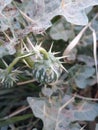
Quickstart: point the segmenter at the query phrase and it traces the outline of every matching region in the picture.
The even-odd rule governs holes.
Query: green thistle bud
[[[16,82],[17,80],[18,82],[18,74],[21,72],[17,70],[11,71],[9,74],[7,70],[0,69],[0,82],[2,86],[8,88],[13,87],[13,86]]]
[[[48,52],[44,49],[42,47],[40,48],[39,46],[39,52],[38,50],[38,46],[37,49],[38,55],[36,54],[37,55],[37,59],[34,61],[34,65],[32,73],[33,73],[33,77],[39,82],[43,84],[51,84],[56,82],[59,78],[62,72],[63,67],[60,61],[59,62],[59,57],[55,57],[54,55],[55,54],[51,52],[51,48],[49,52]]]

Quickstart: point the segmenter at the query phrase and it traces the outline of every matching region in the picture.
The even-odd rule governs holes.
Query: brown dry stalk
[[[78,43],[79,45],[79,41],[82,36],[86,30],[91,24],[91,22],[87,24],[79,33],[71,42],[64,51],[63,56],[67,56]]]
[[[28,109],[30,107],[28,106],[23,106],[23,107],[16,111],[7,116],[3,118],[4,120],[12,117]]]
[[[23,82],[18,82],[17,84],[18,86],[27,84],[31,83],[35,81],[33,78],[32,80],[28,80]]]
[[[82,96],[75,94],[74,96],[77,98],[84,99],[82,100],[94,101],[98,101],[98,98],[91,98]]]

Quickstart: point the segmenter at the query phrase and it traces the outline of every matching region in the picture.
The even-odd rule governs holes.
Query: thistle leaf
[[[76,130],[84,129],[80,127],[79,124],[75,123],[71,123],[77,121],[93,121],[98,115],[98,104],[90,102],[91,103],[89,103],[85,101],[78,103],[77,105],[73,102],[69,102],[69,100],[66,102],[54,101],[50,103],[45,99],[34,98],[28,97],[27,100],[35,116],[41,119],[43,119],[42,120],[44,124],[43,130],[61,130],[65,130],[65,129],[69,130],[73,130],[73,127]],[[72,99],[71,97],[70,101]],[[66,106],[64,105],[67,104]],[[66,107],[61,107],[64,106]],[[70,104],[70,108],[69,106]],[[62,108],[64,109],[61,109]]]

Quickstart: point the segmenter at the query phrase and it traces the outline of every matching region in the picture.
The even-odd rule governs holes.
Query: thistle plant
[[[31,55],[33,55],[33,53],[27,53],[29,54],[25,54],[19,57],[17,57],[11,62],[9,66],[7,65],[6,64],[6,69],[2,70],[4,69],[0,69],[0,84],[1,82],[2,86],[7,87],[13,87],[13,86],[18,80],[18,75],[22,72],[17,69],[13,70],[15,69],[13,69],[16,64],[17,64],[19,60],[23,59]]]
[[[16,69],[17,70],[12,70],[9,74],[6,68],[5,70],[1,69],[0,69],[0,82],[2,85],[3,86],[6,88],[9,88],[14,86],[14,85],[18,80],[18,76],[20,72],[20,71]]]
[[[28,72],[31,80],[33,79],[41,85],[40,97],[27,97],[27,100],[33,112],[34,116],[40,118],[43,122],[43,130],[84,130],[85,125],[85,121],[93,121],[98,115],[98,102],[97,104],[98,99],[96,99],[98,96],[98,87],[95,87],[94,90],[95,96],[91,91],[94,85],[98,83],[98,79],[97,64],[97,50],[98,28],[98,13],[89,24],[88,21],[87,14],[92,9],[86,11],[86,8],[93,6],[98,5],[98,0],[48,0],[10,0],[0,0],[0,56],[1,60],[0,63],[3,61],[5,65],[5,69],[2,69],[2,65],[0,64],[0,85],[8,88],[12,87],[16,84],[18,86],[20,81],[19,76],[22,73]],[[62,57],[57,57],[58,52],[52,52],[53,43],[48,52],[42,45],[43,41],[48,43],[48,37],[50,40],[54,40],[54,43],[58,41],[58,40],[62,40],[66,43],[70,43],[65,49]],[[81,53],[79,49],[84,49],[83,46],[85,47],[90,44],[89,41],[93,42],[95,64],[91,65],[91,60],[87,61],[87,56],[85,59]],[[63,66],[60,60],[66,57],[68,58],[64,59],[67,64],[69,60],[70,65],[68,67],[68,75],[66,74],[67,70]],[[14,55],[15,58],[9,64],[4,60],[6,55],[10,57],[10,55]],[[80,96],[82,88],[83,90],[89,89],[84,94],[85,97]],[[31,86],[35,85],[35,82],[32,85],[32,82],[27,82],[28,78],[27,81],[22,80],[22,83],[30,83]],[[73,24],[86,26],[81,30],[81,27],[73,25]],[[5,107],[5,101],[3,106],[1,102],[1,106],[0,111]],[[32,129],[33,123],[29,123],[30,129],[34,130],[36,129]],[[1,118],[0,120],[0,127],[3,125]],[[15,119],[11,124],[14,126]],[[24,90],[23,93],[25,93],[24,89],[19,88],[19,90]],[[14,115],[13,112],[8,118]],[[93,27],[93,21],[96,26]],[[95,72],[96,67],[96,73],[97,77],[96,79]],[[53,18],[58,15],[60,17]],[[23,68],[20,72],[20,67]],[[25,72],[24,67],[27,67]],[[94,15],[92,13],[91,19]],[[73,60],[72,54],[75,58]],[[54,18],[53,22],[50,21]],[[77,48],[74,47],[78,44]],[[75,54],[73,49],[75,48]],[[79,53],[80,57],[77,56]],[[24,78],[23,74],[21,77]],[[21,111],[19,108],[18,112]],[[91,39],[93,35],[93,40]],[[84,56],[87,54],[85,52]],[[1,97],[0,101],[3,99]],[[56,21],[58,18],[58,22]],[[47,33],[45,32],[47,29]],[[66,56],[72,57],[70,58]],[[16,69],[16,65],[18,66]],[[12,107],[13,101],[11,105]],[[28,85],[25,86],[28,87]],[[14,113],[17,114],[17,112]]]
[[[17,77],[20,71],[16,69],[17,70],[13,70],[13,67],[21,60],[26,63],[26,64],[32,71],[33,78],[37,81],[42,84],[53,84],[58,81],[59,78],[61,74],[63,69],[66,71],[67,71],[63,66],[59,59],[64,58],[62,57],[58,57],[54,56],[58,53],[55,52],[54,54],[52,51],[52,45],[48,53],[43,47],[42,48],[40,43],[40,45],[36,45],[34,46],[31,42],[29,38],[27,38],[28,43],[31,45],[31,49],[28,48],[24,42],[22,42],[23,44],[22,48],[20,49],[18,53],[18,57],[16,57],[8,67],[4,70],[1,69],[1,73],[0,80],[3,86],[8,87],[14,86],[12,85],[18,81],[18,79]]]
[[[31,59],[26,59],[26,58],[24,59],[26,64],[29,64],[30,66],[30,63],[33,63],[31,67],[32,69],[33,78],[37,81],[42,84],[52,84],[56,82],[56,80],[57,82],[64,68],[65,71],[67,71],[63,66],[61,62],[60,63],[60,59],[64,58],[62,57],[58,57],[54,56],[59,52],[52,52],[52,46],[53,46],[52,44],[49,50],[50,51],[46,51],[42,46],[41,48],[41,44],[37,45],[36,43],[35,47],[30,40],[31,39],[27,38],[28,43],[31,45],[31,48],[27,49],[26,44],[25,46],[26,50],[33,51],[34,55],[31,56]]]

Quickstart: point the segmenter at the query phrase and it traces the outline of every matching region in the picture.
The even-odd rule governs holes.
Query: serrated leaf
[[[55,114],[57,114],[56,110],[57,112],[56,108],[54,114],[52,111],[54,110],[50,111],[50,110],[45,101],[46,100],[37,99],[36,97],[36,99],[29,97],[27,99],[29,104],[32,109],[33,112],[35,116],[41,119],[42,119],[42,120],[44,124],[44,129],[48,130],[49,129],[54,130],[55,126],[56,117],[57,115]]]
[[[66,4],[65,0],[62,1],[64,1],[63,4],[62,8],[63,7],[62,15],[64,15],[67,20],[68,21],[75,24],[80,25],[86,25],[88,23],[88,19],[85,11],[84,10],[89,7],[91,6],[98,5],[98,0],[93,0],[95,1],[89,0],[86,1],[84,0],[79,1],[77,0],[72,1],[72,0]]]
[[[87,13],[86,15],[85,9],[92,6],[97,5],[98,5],[98,0],[93,0],[95,1],[89,0],[87,0],[85,4],[85,1],[84,0],[78,1],[77,0],[71,1],[73,0],[68,1],[62,0],[63,1],[57,0],[39,0],[41,1],[35,0],[30,0],[29,2],[25,1],[23,2],[23,6],[20,8],[26,13],[24,14],[28,14],[30,17],[31,18],[36,21],[45,26],[47,23],[47,27],[51,25],[48,25],[49,22],[50,24],[51,19],[56,16],[59,15],[63,15],[69,23],[70,22],[74,24],[81,25],[86,25],[88,22]]]
[[[70,116],[67,117],[67,121],[68,119],[72,122],[77,121],[94,121],[95,119],[98,115],[98,104],[96,103],[89,102],[83,101],[77,104],[77,105],[73,103],[72,102],[73,107],[69,109],[70,110],[65,109],[62,111],[64,115],[68,114]],[[71,120],[70,118],[71,116]]]
[[[80,0],[74,0],[73,3],[73,7],[76,7],[76,10],[82,10],[89,7],[96,5],[98,5],[98,0],[92,0],[94,1],[90,0],[86,0],[88,1],[82,0],[78,1]],[[65,0],[65,1],[66,1],[67,0]],[[73,0],[71,0],[71,1],[72,1]]]
[[[83,89],[94,84],[96,82],[94,77],[95,71],[96,70],[92,67],[84,65],[77,65],[73,66],[70,70],[69,68],[69,78],[71,75],[72,81],[73,79],[76,84],[76,86],[82,89]]]
[[[64,12],[62,14],[66,18],[66,20],[71,23],[76,24],[76,25],[86,25],[88,23],[88,19],[84,10],[79,12],[76,12],[76,10],[73,9],[71,9],[71,7],[67,9],[67,11],[65,9]],[[71,9],[71,10],[70,10]]]
[[[88,121],[93,121],[98,115],[98,104],[94,103],[92,103],[85,102],[79,106],[78,104],[78,110],[75,110],[74,113],[75,120],[81,121],[85,121],[83,120]]]
[[[57,130],[66,130],[64,129],[72,130],[72,128],[75,128],[75,130],[79,130],[80,128],[80,126],[78,125],[72,124],[74,125],[70,125],[71,121],[75,120],[74,119],[74,115],[72,111],[65,110],[65,109],[60,111],[60,107],[61,103],[59,102],[55,102],[52,104],[45,100],[43,99],[42,101],[41,99],[28,97],[27,99],[30,106],[35,116],[41,119],[42,119],[43,123],[44,123],[44,127],[43,130],[51,130],[49,129],[54,130],[54,129]]]
[[[80,130],[81,126],[80,128],[79,124],[72,124],[72,122],[81,121],[93,121],[98,115],[98,104],[96,103],[89,102],[83,101],[77,104],[71,101],[72,99],[74,99],[67,95],[66,94],[62,102],[54,100],[54,102],[49,103],[48,100],[44,99],[33,98],[29,97],[27,99],[30,106],[35,116],[43,120],[44,126],[43,130],[61,130],[66,130],[64,129],[72,130],[73,127],[76,130]]]

